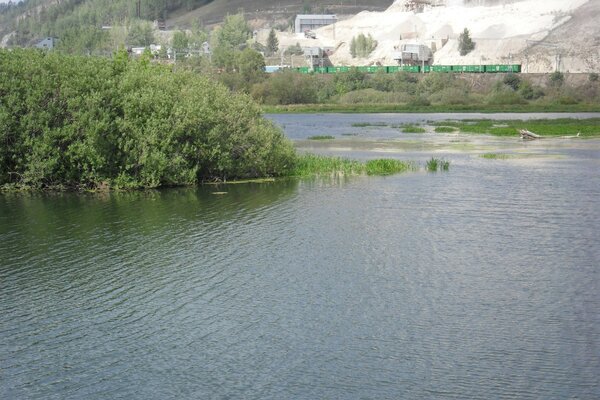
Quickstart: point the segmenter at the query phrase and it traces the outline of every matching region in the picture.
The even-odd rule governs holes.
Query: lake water
[[[449,173],[414,172],[386,177],[335,178],[111,194],[0,194],[0,399],[238,399],[598,399],[600,393],[600,140],[544,140],[523,143],[517,138],[429,134],[415,138],[384,127],[362,127],[353,138],[336,134],[351,129],[352,117],[331,115],[318,134],[332,134],[337,139],[324,143],[301,140],[313,134],[315,116],[302,116],[306,122],[303,129],[296,115],[274,117],[303,150],[367,159],[384,155],[422,163],[433,155],[451,160]],[[479,155],[492,151],[509,153],[510,159],[486,160]]]

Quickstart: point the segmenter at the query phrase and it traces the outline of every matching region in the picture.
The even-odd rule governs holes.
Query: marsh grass
[[[486,119],[484,120],[473,120],[451,121],[434,122],[433,125],[437,126],[436,133],[438,128],[451,126],[463,133],[467,133],[488,134],[498,136],[518,136],[518,129],[527,129],[542,136],[552,136],[556,137],[565,136],[574,136],[580,133],[580,137],[593,137],[600,136],[600,118],[582,119],[575,119],[566,118],[562,119],[545,119],[529,120],[525,121],[521,120],[499,121]]]
[[[436,126],[435,129],[434,129],[436,133],[452,133],[458,130],[457,129],[457,128],[453,126],[447,126],[443,125],[445,126]]]
[[[365,166],[367,175],[389,175],[408,171],[417,169],[413,163],[394,159],[375,159],[367,162]]]
[[[488,159],[498,159],[503,160],[511,158],[514,158],[514,155],[512,155],[504,153],[487,153],[480,155],[481,158]]]
[[[335,139],[335,137],[330,135],[316,135],[308,137],[308,140],[331,140]]]
[[[439,159],[432,157],[431,159],[426,162],[426,167],[427,171],[431,172],[444,171],[448,171],[449,169],[450,162],[447,160],[443,159]]]
[[[342,175],[387,175],[414,170],[417,168],[414,164],[410,162],[392,159],[376,159],[364,162],[337,157],[316,155],[312,154],[299,155],[297,161],[296,166],[289,175],[299,177],[321,176]]]
[[[426,129],[415,124],[406,124],[400,126],[402,132],[407,133],[425,133]]]

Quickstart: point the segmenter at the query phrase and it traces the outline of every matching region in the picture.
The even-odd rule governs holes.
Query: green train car
[[[316,67],[312,68],[308,67],[297,67],[292,70],[302,74],[333,74],[349,72],[355,70],[365,73],[388,73],[390,74],[402,72],[417,73],[521,73],[521,64],[495,64],[493,65],[431,65],[419,66],[415,65],[393,66],[362,66],[354,67],[346,66]]]

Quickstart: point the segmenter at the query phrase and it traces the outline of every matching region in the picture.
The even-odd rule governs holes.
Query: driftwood
[[[521,139],[525,140],[529,140],[540,139],[541,137],[540,135],[536,134],[525,129],[520,129],[519,132]]]
[[[532,140],[544,138],[542,136],[525,129],[520,129],[519,131],[520,137],[521,139],[526,140]],[[577,135],[565,136],[559,136],[554,138],[561,138],[565,139],[572,138],[576,138],[580,136],[580,132],[578,132]]]

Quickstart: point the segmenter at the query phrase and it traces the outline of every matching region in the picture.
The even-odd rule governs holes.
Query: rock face
[[[494,64],[522,64],[524,72],[551,72],[557,70],[565,72],[599,72],[600,65],[600,1],[596,0],[396,0],[385,12],[363,12],[331,26],[321,28],[316,31],[317,39],[311,41],[310,45],[335,49],[329,60],[336,65],[368,65],[375,64],[392,65],[396,63],[393,56],[402,44],[423,44],[434,50],[433,64],[447,65]],[[361,33],[370,34],[378,43],[377,48],[365,59],[352,58],[348,49],[352,38]],[[467,27],[476,46],[474,50],[465,56],[460,55],[458,47],[458,36]],[[281,46],[303,44],[301,39],[289,34],[280,38]]]

